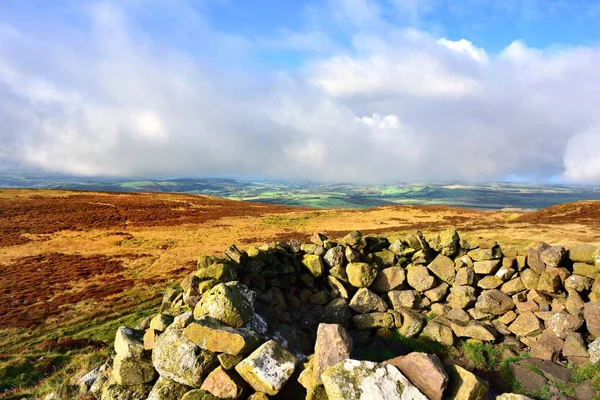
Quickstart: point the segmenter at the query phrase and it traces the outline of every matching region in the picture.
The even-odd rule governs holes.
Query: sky
[[[562,182],[593,184],[600,182],[600,0],[205,0],[0,0],[0,165],[80,176],[155,177],[245,176],[304,181],[370,183],[419,180]]]

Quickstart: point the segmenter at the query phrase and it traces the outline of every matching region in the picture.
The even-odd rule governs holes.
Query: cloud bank
[[[126,176],[210,176],[230,174],[301,180],[370,182],[436,179],[497,180],[513,175],[539,180],[559,179],[582,182],[600,182],[600,89],[600,47],[553,47],[537,50],[516,39],[500,52],[489,53],[468,38],[453,40],[383,19],[380,3],[364,0],[332,1],[311,5],[311,22],[299,30],[282,29],[280,37],[243,36],[214,29],[200,8],[185,2],[95,2],[67,10],[78,18],[79,24],[50,23],[37,30],[6,20],[0,21],[0,162],[24,165],[51,171],[79,175]],[[293,67],[277,68],[263,60],[274,52],[299,60]],[[413,1],[395,1],[398,10],[414,20],[422,10]],[[146,21],[161,16],[160,29]]]

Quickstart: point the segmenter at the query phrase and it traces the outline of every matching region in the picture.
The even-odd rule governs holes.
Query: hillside
[[[0,294],[0,338],[0,373],[16,377],[11,382],[3,381],[3,390],[16,386],[34,386],[41,381],[48,385],[65,376],[60,371],[79,368],[81,363],[92,363],[106,354],[117,327],[123,324],[135,325],[136,321],[154,311],[167,284],[177,282],[194,269],[199,255],[219,254],[233,242],[241,247],[294,238],[305,239],[315,232],[323,232],[331,238],[338,238],[355,229],[363,232],[391,235],[420,229],[425,234],[451,227],[457,229],[464,238],[486,237],[496,239],[501,245],[523,249],[535,245],[538,241],[569,246],[581,242],[600,245],[599,219],[600,201],[565,204],[534,212],[488,212],[441,206],[385,206],[364,210],[316,210],[255,203],[246,203],[203,196],[155,193],[137,193],[131,194],[37,190],[1,190],[0,195]],[[43,366],[36,362],[42,354],[47,361]]]

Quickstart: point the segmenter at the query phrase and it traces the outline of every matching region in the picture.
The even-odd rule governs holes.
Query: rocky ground
[[[421,232],[385,237],[352,232],[336,242],[321,234],[314,234],[307,244],[294,240],[240,250],[236,245],[228,247],[223,257],[205,256],[198,260],[197,269],[165,293],[158,314],[140,321],[136,327],[118,327],[114,344],[114,357],[92,371],[81,371],[71,379],[71,386],[51,394],[49,398],[80,395],[100,399],[319,399],[342,400],[377,399],[502,399],[595,399],[600,393],[600,295],[600,249],[592,245],[552,246],[542,242],[525,250],[500,247],[496,241],[484,238],[467,241],[452,229],[425,237]],[[487,370],[478,364],[478,356],[489,364]]]

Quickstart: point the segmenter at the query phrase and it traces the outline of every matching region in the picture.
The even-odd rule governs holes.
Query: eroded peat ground
[[[199,255],[219,253],[234,242],[243,248],[249,245],[294,238],[305,239],[316,231],[337,238],[352,230],[385,235],[417,230],[427,233],[453,227],[465,237],[476,236],[492,237],[503,246],[526,248],[542,240],[551,244],[569,245],[582,242],[600,245],[600,202],[583,202],[560,205],[532,213],[508,212],[486,212],[442,206],[388,206],[365,210],[319,210],[240,202],[202,196],[171,194],[126,194],[37,190],[0,190],[0,392],[16,387],[37,386],[37,391],[68,377],[69,371],[81,369],[81,363],[92,363],[107,354],[116,327],[122,324],[134,325],[141,318],[153,312],[166,285],[175,283],[195,268],[195,261]],[[30,390],[9,390],[3,397],[25,396]]]

